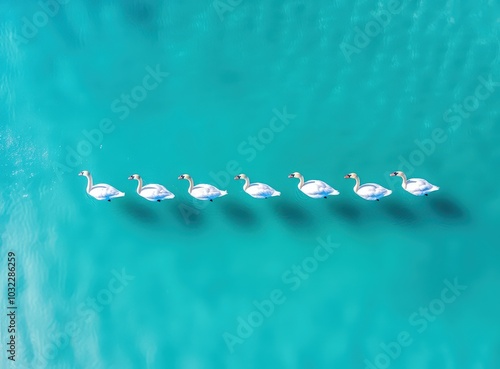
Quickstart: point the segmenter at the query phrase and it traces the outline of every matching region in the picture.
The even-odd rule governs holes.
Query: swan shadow
[[[241,203],[234,201],[228,201],[226,200],[222,206],[222,210],[224,214],[228,219],[230,221],[239,226],[243,228],[253,228],[257,227],[259,223],[259,219],[255,212],[245,205]]]
[[[328,208],[333,215],[337,218],[342,218],[346,221],[351,223],[355,223],[361,218],[362,212],[356,207],[351,203],[341,200],[337,201],[328,203]]]
[[[297,205],[284,200],[285,201],[279,201],[273,202],[273,209],[276,215],[282,219],[291,228],[308,228],[312,227],[313,223],[311,215],[308,211],[301,207]]]
[[[134,201],[122,201],[119,206],[122,210],[122,213],[130,217],[136,221],[153,226],[159,223],[160,218],[157,212],[151,208],[144,204]]]
[[[175,221],[179,224],[187,228],[200,228],[204,226],[206,218],[203,214],[203,210],[196,207],[191,203],[187,201],[176,201],[174,198],[173,204],[167,208],[168,212]]]
[[[383,210],[388,216],[392,218],[400,224],[406,225],[415,224],[419,223],[419,218],[414,211],[410,208],[401,204],[393,202],[389,203],[384,203]]]
[[[155,14],[157,14],[155,7],[141,2],[134,2],[127,3],[126,1],[123,5],[123,9],[124,13],[131,21],[142,25],[146,25],[154,21]]]
[[[467,214],[463,207],[460,206],[458,202],[453,200],[449,198],[441,198],[435,197],[429,199],[429,204],[430,206],[436,214],[443,218],[454,221],[465,221],[467,218]]]

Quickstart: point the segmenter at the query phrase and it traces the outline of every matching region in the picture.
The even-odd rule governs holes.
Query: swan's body
[[[398,176],[402,178],[402,188],[408,192],[416,196],[427,196],[431,192],[439,190],[439,187],[432,184],[425,179],[417,178],[412,178],[408,179],[404,173],[400,171],[396,171],[392,173],[391,172],[390,176]]]
[[[159,184],[149,184],[143,187],[143,181],[139,174],[135,174],[128,177],[129,181],[134,179],[138,181],[137,193],[141,196],[150,201],[155,201],[159,202],[166,199],[172,199],[176,196],[169,191],[163,186]]]
[[[380,198],[388,196],[393,192],[378,184],[372,183],[367,183],[360,186],[360,179],[356,173],[350,173],[343,178],[351,178],[356,180],[356,183],[353,189],[356,194],[365,199],[371,201],[379,201]]]
[[[303,193],[312,198],[327,198],[327,196],[339,195],[339,191],[333,188],[324,182],[319,180],[311,180],[304,182],[303,176],[298,172],[294,172],[287,177],[292,178],[298,178],[299,182],[298,187]]]
[[[279,196],[282,194],[278,191],[277,191],[270,186],[266,184],[260,183],[251,183],[248,177],[244,174],[241,174],[234,177],[235,180],[244,179],[245,183],[243,187],[244,191],[254,198],[266,199],[269,197]]]
[[[88,182],[87,185],[86,192],[91,196],[98,200],[104,200],[111,201],[111,199],[125,196],[125,193],[118,190],[112,186],[108,184],[102,184],[104,183],[94,185],[93,182],[92,176],[89,171],[84,170],[77,175],[81,176],[85,176]]]
[[[193,180],[190,175],[186,174],[181,175],[177,179],[184,179],[188,180],[190,184],[188,190],[189,194],[197,199],[202,200],[206,200],[213,201],[213,199],[227,195],[227,191],[223,190],[219,190],[219,189],[212,185],[206,184],[199,184],[194,186]]]

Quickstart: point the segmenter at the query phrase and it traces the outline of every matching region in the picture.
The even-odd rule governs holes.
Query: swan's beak
[[[129,176],[128,179],[129,180],[135,179],[132,177],[134,176]]]
[[[184,176],[182,175],[181,174],[178,178],[178,180],[184,179]]]
[[[344,176],[345,179],[347,179],[351,177],[348,173],[347,175]]]
[[[79,175],[77,176],[83,176],[83,172],[81,172],[77,174]]]
[[[240,178],[240,176],[238,175],[234,177],[234,180],[239,180]]]
[[[294,178],[294,174],[290,174],[289,176],[288,174],[288,178]]]
[[[398,173],[394,172],[389,175],[391,176],[397,176],[397,174]]]

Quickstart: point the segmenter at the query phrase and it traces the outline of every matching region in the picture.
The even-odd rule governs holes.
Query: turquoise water
[[[496,1],[409,1],[399,7],[392,1],[218,1],[120,1],[72,1],[44,9],[36,2],[0,2],[0,80],[1,284],[0,359],[4,368],[186,368],[496,368],[500,367],[498,214],[500,206],[499,179],[500,7]],[[7,359],[7,252],[16,253],[17,297],[16,362]],[[315,201],[298,192],[296,180],[286,178],[291,171],[301,171],[307,179],[323,179],[341,192],[340,196]],[[128,175],[141,173],[146,183],[161,183],[177,195],[174,200],[155,204],[138,197]],[[109,183],[126,193],[125,198],[101,203],[85,194],[85,180],[76,174],[85,169],[92,171],[95,181]],[[411,197],[389,173],[399,168],[442,187],[428,197]],[[352,193],[353,182],[342,177],[355,170],[364,182],[375,182],[392,189],[393,194],[379,202],[367,202]],[[186,182],[176,178],[189,172],[197,183],[213,183],[230,194],[209,204],[190,199]],[[232,177],[244,171],[254,181],[268,183],[283,193],[280,198],[253,200]]]

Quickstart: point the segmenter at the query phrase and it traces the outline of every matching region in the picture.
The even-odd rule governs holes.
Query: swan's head
[[[180,180],[184,179],[188,180],[191,179],[191,176],[187,174],[183,174],[179,176],[178,179]]]
[[[301,176],[302,175],[298,172],[294,172],[290,174],[289,174],[288,178],[300,178]]]
[[[403,172],[399,171],[395,171],[391,173],[390,176],[398,176],[402,177],[404,174]]]
[[[81,171],[78,175],[81,176],[89,176],[90,174],[90,172],[86,170]]]
[[[128,177],[129,180],[135,180],[133,179],[138,180],[141,178],[140,175],[136,174],[134,174]]]
[[[344,177],[345,179],[349,179],[350,178],[354,179],[358,178],[358,175],[355,173],[348,173],[350,174],[346,174]]]
[[[244,174],[238,174],[240,175],[237,175],[233,178],[236,180],[249,178]]]

